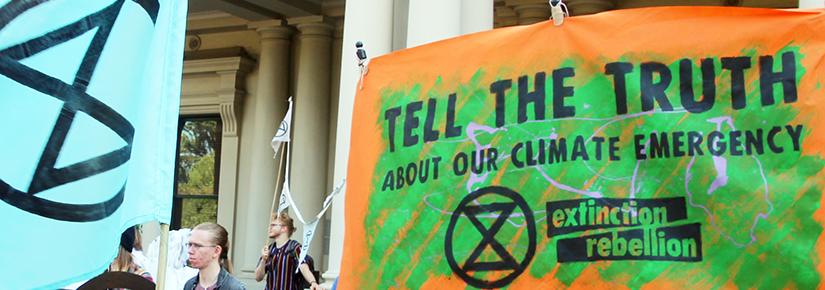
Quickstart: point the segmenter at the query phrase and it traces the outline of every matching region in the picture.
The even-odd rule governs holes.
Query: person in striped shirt
[[[297,241],[290,239],[295,230],[292,218],[285,212],[283,212],[271,221],[268,236],[275,241],[263,248],[261,256],[255,274],[256,281],[262,281],[266,276],[266,290],[295,290],[299,289],[298,281],[295,280],[296,267],[300,269],[301,277],[311,284],[311,290],[324,290],[316,281],[305,261],[297,262],[300,256],[301,246]]]

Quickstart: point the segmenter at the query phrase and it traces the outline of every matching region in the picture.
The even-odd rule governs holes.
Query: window
[[[220,116],[199,116],[197,117],[181,117],[178,126],[178,140],[174,192],[171,229],[191,228],[202,222],[217,222],[217,217],[220,145],[222,126]]]

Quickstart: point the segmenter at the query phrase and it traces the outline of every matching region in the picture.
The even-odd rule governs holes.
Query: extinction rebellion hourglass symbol
[[[0,50],[0,74],[22,85],[62,101],[63,106],[33,173],[33,178],[27,189],[17,189],[0,178],[0,200],[22,210],[48,218],[65,221],[82,222],[95,221],[108,217],[118,209],[124,200],[125,179],[121,188],[107,200],[89,204],[64,203],[38,197],[38,193],[106,172],[124,164],[130,159],[135,129],[127,119],[112,108],[89,94],[87,88],[98,64],[99,59],[117,18],[124,5],[137,5],[148,14],[147,21],[156,22],[159,8],[158,0],[135,0],[127,2],[119,0],[97,12],[31,40]],[[60,168],[55,166],[77,112],[85,113],[117,134],[127,144],[121,148]],[[97,29],[71,85],[21,63],[20,61]],[[40,1],[12,1],[0,8],[0,32],[17,17],[45,2]],[[0,95],[4,98],[25,97]],[[47,119],[55,116],[42,116]]]
[[[462,278],[467,284],[480,288],[498,288],[506,286],[516,279],[528,266],[535,253],[536,245],[536,233],[535,220],[532,212],[523,198],[517,193],[507,188],[494,186],[479,189],[464,198],[453,213],[448,227],[445,242],[445,252],[448,263],[455,274]],[[499,235],[504,225],[512,218],[517,216],[516,208],[522,213],[528,235],[527,251],[519,262],[513,254],[514,250],[508,251],[500,241],[508,241],[512,238],[504,235]],[[465,216],[482,238],[464,261],[456,261],[456,248],[453,242],[457,223]],[[489,247],[498,259],[494,261],[480,261],[481,254]],[[491,217],[495,219],[488,228],[480,219],[480,217]],[[495,272],[497,279],[480,278],[478,274],[487,274],[491,272]],[[481,202],[481,198],[499,197],[494,203]],[[500,199],[508,199],[510,202],[501,202]]]

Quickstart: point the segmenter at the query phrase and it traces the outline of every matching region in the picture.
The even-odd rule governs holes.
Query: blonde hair
[[[294,233],[295,229],[293,220],[289,215],[288,213],[284,211],[275,217],[276,220],[280,221],[283,225],[283,226],[287,227],[290,236]]]
[[[112,263],[109,268],[110,271],[127,272],[132,272],[134,269],[133,259],[131,253],[129,252],[120,245],[118,248],[118,254],[115,259]]]
[[[207,232],[210,234],[210,241],[216,245],[221,247],[221,251],[219,259],[219,263],[222,268],[231,273],[232,273],[232,264],[228,257],[229,247],[228,234],[225,228],[218,224],[214,223],[202,223],[198,225],[192,230],[199,230]]]

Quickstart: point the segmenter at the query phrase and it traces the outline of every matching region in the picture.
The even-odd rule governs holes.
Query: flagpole
[[[279,150],[278,150],[281,154],[278,165],[276,181],[276,190],[273,195],[273,198],[270,211],[270,222],[274,217],[275,206],[278,199],[278,192],[277,190],[278,186],[281,182],[281,172],[283,167],[283,163],[285,156],[284,147],[286,142],[279,143]],[[269,238],[268,233],[265,238],[265,246],[269,244]],[[267,234],[270,226],[269,223],[267,223]]]
[[[163,290],[165,286],[167,258],[168,254],[168,246],[169,228],[169,224],[161,223],[160,226],[161,230],[160,241],[160,248],[158,266],[156,290]]]

